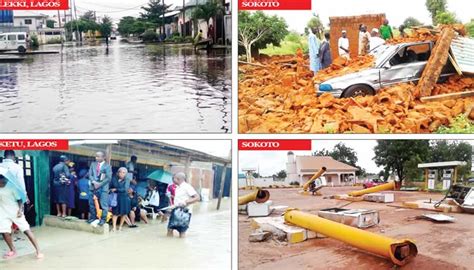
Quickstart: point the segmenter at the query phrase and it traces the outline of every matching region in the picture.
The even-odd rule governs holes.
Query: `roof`
[[[337,171],[348,172],[354,172],[359,170],[357,168],[336,160],[331,157],[327,156],[297,156],[296,158],[298,169],[302,172],[314,172],[318,170],[322,167],[326,167],[326,172],[333,172]]]
[[[15,18],[45,18],[49,17],[48,15],[36,12],[30,11],[22,10],[20,11],[14,11],[13,16]]]
[[[450,167],[463,166],[467,164],[466,162],[460,161],[451,161],[447,162],[442,162],[426,163],[418,164],[418,168],[433,168],[446,167]]]

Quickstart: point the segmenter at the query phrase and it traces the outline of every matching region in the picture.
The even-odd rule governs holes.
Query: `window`
[[[31,25],[32,23],[32,19],[25,19],[24,21],[25,25]]]
[[[8,35],[8,40],[13,41],[15,41],[17,39],[16,35]]]
[[[0,41],[2,41],[6,40],[6,36],[4,35],[0,35]]]
[[[25,35],[21,34],[18,35],[18,40],[22,41],[26,39]]]
[[[431,52],[430,43],[422,43],[424,44],[419,44],[407,46],[400,49],[398,53],[394,55],[390,61],[391,66],[403,64],[426,61],[428,60]]]

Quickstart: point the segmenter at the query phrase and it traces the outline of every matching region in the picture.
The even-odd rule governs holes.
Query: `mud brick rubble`
[[[428,133],[436,131],[440,126],[450,126],[454,118],[462,114],[474,120],[474,98],[461,98],[444,101],[422,102],[414,84],[406,83],[383,89],[373,96],[338,99],[327,93],[317,97],[314,85],[334,77],[359,71],[373,66],[374,60],[371,56],[360,57],[346,61],[338,57],[330,67],[321,71],[313,78],[308,66],[308,58],[299,50],[295,56],[284,56],[262,57],[258,62],[263,66],[243,64],[239,66],[239,132],[244,133]],[[474,78],[455,75],[449,78],[447,82],[435,85],[432,95],[474,90]],[[423,28],[415,30],[411,37],[391,40],[390,43],[426,40],[436,40],[439,36],[439,31]],[[460,26],[453,27],[461,35],[465,35],[464,29]]]

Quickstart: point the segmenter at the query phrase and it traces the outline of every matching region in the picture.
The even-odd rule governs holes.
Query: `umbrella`
[[[147,179],[167,184],[171,184],[172,182],[172,174],[162,169],[160,169],[156,170],[148,175]]]
[[[12,174],[8,169],[1,167],[0,168],[0,174],[4,176],[7,180],[6,187],[14,191],[15,193],[16,199],[17,199],[21,200],[24,204],[26,201],[26,194],[24,190],[20,186],[18,183],[18,180],[15,175]]]

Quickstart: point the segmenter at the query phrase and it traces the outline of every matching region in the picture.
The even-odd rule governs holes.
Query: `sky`
[[[346,146],[351,148],[356,152],[358,159],[357,165],[365,169],[369,173],[379,173],[383,168],[377,166],[373,160],[375,155],[373,149],[377,144],[375,140],[313,140],[312,143],[312,151],[293,151],[296,156],[309,155],[313,152],[318,151],[323,149],[332,150],[334,146],[340,142],[343,142]],[[260,175],[265,176],[270,176],[282,170],[286,170],[287,154],[288,151],[239,151],[239,172],[242,172],[242,169],[255,169],[259,171]],[[473,145],[474,145],[474,141],[468,141]]]
[[[159,140],[159,141],[170,144],[182,147],[203,152],[212,155],[225,158],[229,158],[229,154],[231,149],[231,140]]]
[[[290,30],[303,33],[306,25],[313,13],[318,14],[327,28],[329,21],[329,17],[336,16],[352,16],[366,14],[370,14],[385,13],[391,25],[396,26],[401,25],[406,18],[410,16],[414,17],[423,23],[427,24],[431,24],[431,17],[425,6],[425,0],[313,0],[312,5],[312,11],[265,11],[269,14],[274,14],[282,17],[286,20]],[[465,23],[469,22],[474,16],[472,9],[472,0],[448,0],[448,10],[455,13],[460,20]]]

